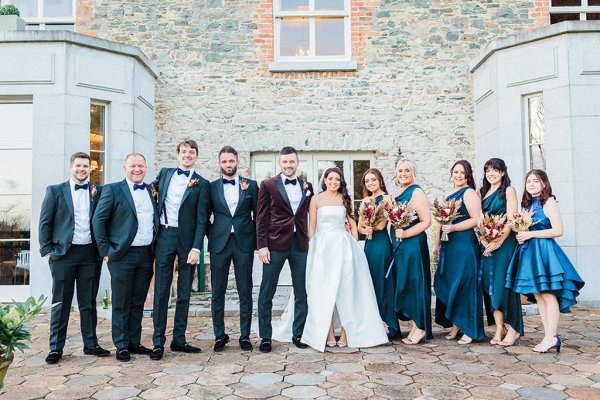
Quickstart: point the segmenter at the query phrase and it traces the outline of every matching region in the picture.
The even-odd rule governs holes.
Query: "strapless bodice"
[[[346,213],[346,208],[343,206],[323,206],[317,209],[317,232],[345,231]]]

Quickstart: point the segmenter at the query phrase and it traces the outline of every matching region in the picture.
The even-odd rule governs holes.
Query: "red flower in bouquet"
[[[501,237],[504,229],[506,225],[506,215],[503,214],[499,215],[485,214],[481,213],[478,222],[477,226],[474,228],[480,241],[482,242],[489,243]]]
[[[434,201],[432,210],[433,216],[436,221],[442,225],[447,225],[453,222],[457,218],[461,216],[458,211],[463,202],[460,200],[453,199],[449,201],[440,201],[436,198]],[[447,233],[443,232],[442,231],[441,238],[442,241],[448,241],[449,239]]]
[[[409,202],[402,203],[392,200],[387,202],[385,208],[385,214],[387,219],[394,228],[395,229],[400,229],[408,227],[411,222],[417,218],[416,211]],[[403,239],[398,239],[399,243]]]
[[[385,205],[383,201],[378,205],[374,205],[374,202],[368,199],[362,201],[359,207],[359,219],[364,227],[372,227],[376,225],[381,219],[385,217],[384,212]],[[372,234],[366,236],[367,240],[372,240]]]

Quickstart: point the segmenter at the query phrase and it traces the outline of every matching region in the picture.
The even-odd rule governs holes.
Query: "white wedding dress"
[[[301,341],[319,351],[324,351],[332,317],[336,310],[336,320],[345,328],[349,347],[371,347],[389,342],[380,315],[366,257],[358,242],[345,230],[346,212],[345,206],[323,206],[317,209],[317,230],[309,245],[306,272],[306,282],[308,313]],[[293,292],[281,319],[273,322],[273,340],[285,342],[290,341],[294,314]]]

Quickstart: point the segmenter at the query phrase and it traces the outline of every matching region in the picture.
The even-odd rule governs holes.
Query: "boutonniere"
[[[240,181],[240,185],[241,193],[243,194],[249,187],[249,185],[247,179],[243,178],[241,178]]]
[[[303,184],[303,191],[305,196],[309,196],[313,193],[309,190],[309,186],[307,182],[305,181]]]
[[[150,187],[151,195],[155,202],[158,202],[158,189],[156,185],[152,184]]]
[[[97,189],[96,185],[92,185],[90,190],[91,200],[94,201],[97,193]]]
[[[198,184],[199,183],[199,179],[195,178],[196,179],[191,179],[188,183],[187,188],[192,188]]]

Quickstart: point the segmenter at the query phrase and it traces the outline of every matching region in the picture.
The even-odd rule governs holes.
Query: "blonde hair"
[[[414,180],[416,183],[417,177],[417,172],[415,164],[411,161],[407,159],[400,159],[396,164],[396,169],[395,167],[396,176],[397,174],[398,168],[403,164],[405,164],[412,173],[413,175]],[[397,175],[395,180],[397,184],[398,184]]]

